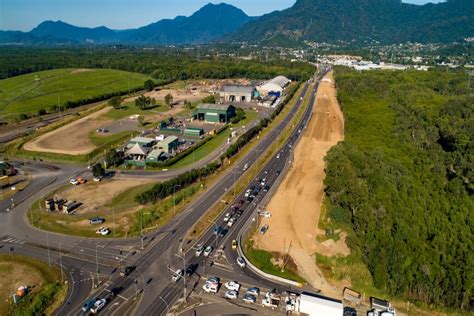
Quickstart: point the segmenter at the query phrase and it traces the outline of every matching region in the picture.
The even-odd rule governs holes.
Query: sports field
[[[32,73],[2,80],[0,80],[0,117],[7,118],[16,116],[21,113],[30,114],[35,114],[41,109],[48,111],[58,103],[63,104],[67,101],[76,101],[119,91],[125,91],[142,86],[149,77],[145,75],[141,74],[109,69],[59,69]]]

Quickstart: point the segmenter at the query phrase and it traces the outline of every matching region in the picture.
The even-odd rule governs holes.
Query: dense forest
[[[359,73],[342,68],[336,70],[336,82],[339,98],[346,120],[346,141],[339,143],[327,155],[327,177],[325,181],[329,217],[350,231],[349,246],[360,249],[375,286],[392,294],[415,300],[469,310],[473,309],[474,265],[474,183],[474,96],[468,96],[467,77],[464,72],[433,71],[427,72],[392,72],[374,71]]]
[[[141,73],[150,75],[159,82],[203,78],[230,78],[243,77],[253,79],[269,79],[278,75],[283,75],[293,80],[304,80],[310,77],[314,71],[314,67],[306,63],[277,60],[270,61],[244,60],[236,58],[210,55],[208,51],[203,50],[202,55],[198,53],[189,53],[184,49],[163,48],[159,49],[150,49],[127,47],[104,47],[96,46],[92,48],[61,49],[55,48],[27,48],[7,47],[0,49],[0,79],[11,77],[22,74],[45,70],[63,68],[108,68]]]

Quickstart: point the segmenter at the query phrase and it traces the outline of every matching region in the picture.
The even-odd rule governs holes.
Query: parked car
[[[96,234],[101,234],[99,235],[105,236],[109,234],[110,232],[109,228],[106,228],[103,227],[99,228],[96,232]]]
[[[216,294],[218,292],[219,288],[219,284],[217,283],[206,283],[205,285],[204,283],[203,290],[207,293],[211,293]]]
[[[204,252],[205,248],[203,245],[198,245],[198,246],[195,253],[196,257],[198,257]]]
[[[264,192],[268,192],[270,188],[270,186],[268,185],[266,185],[263,190]]]
[[[259,233],[262,235],[264,235],[267,231],[269,227],[269,225],[263,225],[260,229]]]
[[[240,217],[243,213],[243,211],[244,210],[240,209],[236,212],[236,216]]]
[[[231,214],[230,213],[226,213],[226,215],[225,215],[223,220],[225,221],[223,222],[228,222],[231,217]]]
[[[79,184],[78,180],[75,178],[73,178],[69,180],[70,184],[75,185]]]
[[[262,211],[258,212],[258,214],[259,215],[266,218],[271,218],[271,213],[267,211]]]
[[[260,289],[257,287],[251,287],[253,288],[249,288],[246,293],[251,295],[258,296],[259,296],[260,292]]]
[[[216,284],[220,283],[220,278],[218,277],[208,277],[206,281],[206,283],[218,283]]]
[[[245,192],[244,196],[248,198],[252,192],[252,190],[251,189],[247,189]]]
[[[245,268],[246,264],[244,259],[242,257],[238,257],[236,261],[239,267],[244,268]]]
[[[235,218],[231,218],[227,223],[228,228],[229,227],[232,227],[236,219]]]
[[[91,313],[95,314],[101,310],[106,304],[107,303],[106,299],[100,299],[96,301],[93,306],[90,310]]]
[[[224,229],[220,226],[218,226],[214,228],[213,233],[215,235],[223,235],[223,231]]]
[[[96,298],[92,298],[94,299],[90,299],[83,304],[82,311],[84,312],[88,312],[94,305],[97,300]]]
[[[93,177],[93,181],[96,182],[100,182],[102,178],[100,177]]]
[[[279,159],[280,158],[280,154],[277,154],[276,158]]]
[[[180,269],[178,269],[178,271],[177,269],[173,275],[171,280],[176,283],[183,275],[183,271]]]
[[[234,290],[228,290],[230,291],[226,291],[224,296],[225,298],[233,300],[233,299],[237,299],[238,295],[238,292]]]
[[[357,312],[354,308],[346,306],[345,308],[344,306],[343,312],[343,316],[357,316]]]
[[[203,257],[208,257],[211,253],[213,249],[213,247],[212,246],[208,246],[204,251],[203,255],[205,256]]]
[[[238,241],[234,240],[232,242],[232,250],[235,250],[233,251],[237,250],[237,242]]]
[[[98,224],[102,224],[106,221],[105,220],[104,218],[97,217],[92,218],[90,220],[90,224],[94,225]]]
[[[245,296],[244,294],[243,301],[246,303],[250,303],[254,304],[256,301],[256,297],[252,295],[248,294],[246,294]]]
[[[238,282],[234,281],[229,281],[224,284],[225,287],[229,290],[239,291],[240,289],[240,284]]]

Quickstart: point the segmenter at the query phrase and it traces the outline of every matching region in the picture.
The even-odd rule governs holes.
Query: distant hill
[[[450,42],[474,35],[474,0],[449,0],[443,3],[435,4],[427,4],[422,6],[403,3],[399,0],[297,0],[294,6],[288,9],[267,14],[242,26],[239,30],[232,35],[231,39],[239,41],[270,41],[275,38],[280,43],[283,37],[290,41],[310,40],[324,42],[376,40],[382,43],[421,42]]]
[[[57,43],[87,43],[108,44],[112,43],[135,44],[154,44],[158,45],[175,44],[187,44],[206,43],[233,32],[245,23],[253,19],[237,8],[227,4],[208,4],[189,17],[179,16],[174,19],[165,19],[136,29],[122,30],[113,30],[103,26],[94,28],[79,27],[60,21],[44,21],[30,32],[8,31],[0,31],[0,43],[52,44]]]

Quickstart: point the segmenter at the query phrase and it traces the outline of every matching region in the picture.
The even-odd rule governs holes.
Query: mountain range
[[[140,28],[124,30],[113,30],[103,26],[94,28],[78,27],[59,21],[45,21],[29,32],[11,31],[0,31],[0,43],[47,44],[79,44],[83,43],[147,45],[174,45],[208,43],[216,41],[225,41],[278,43],[285,42],[297,43],[306,40],[321,42],[362,42],[368,40],[373,40],[385,43],[422,42],[451,42],[474,36],[474,0],[450,0],[437,4],[414,5],[404,3],[399,0],[297,0],[293,6],[285,10],[277,11],[258,17],[250,17],[241,10],[228,4],[208,4],[189,17],[179,16],[173,19],[165,19]]]

